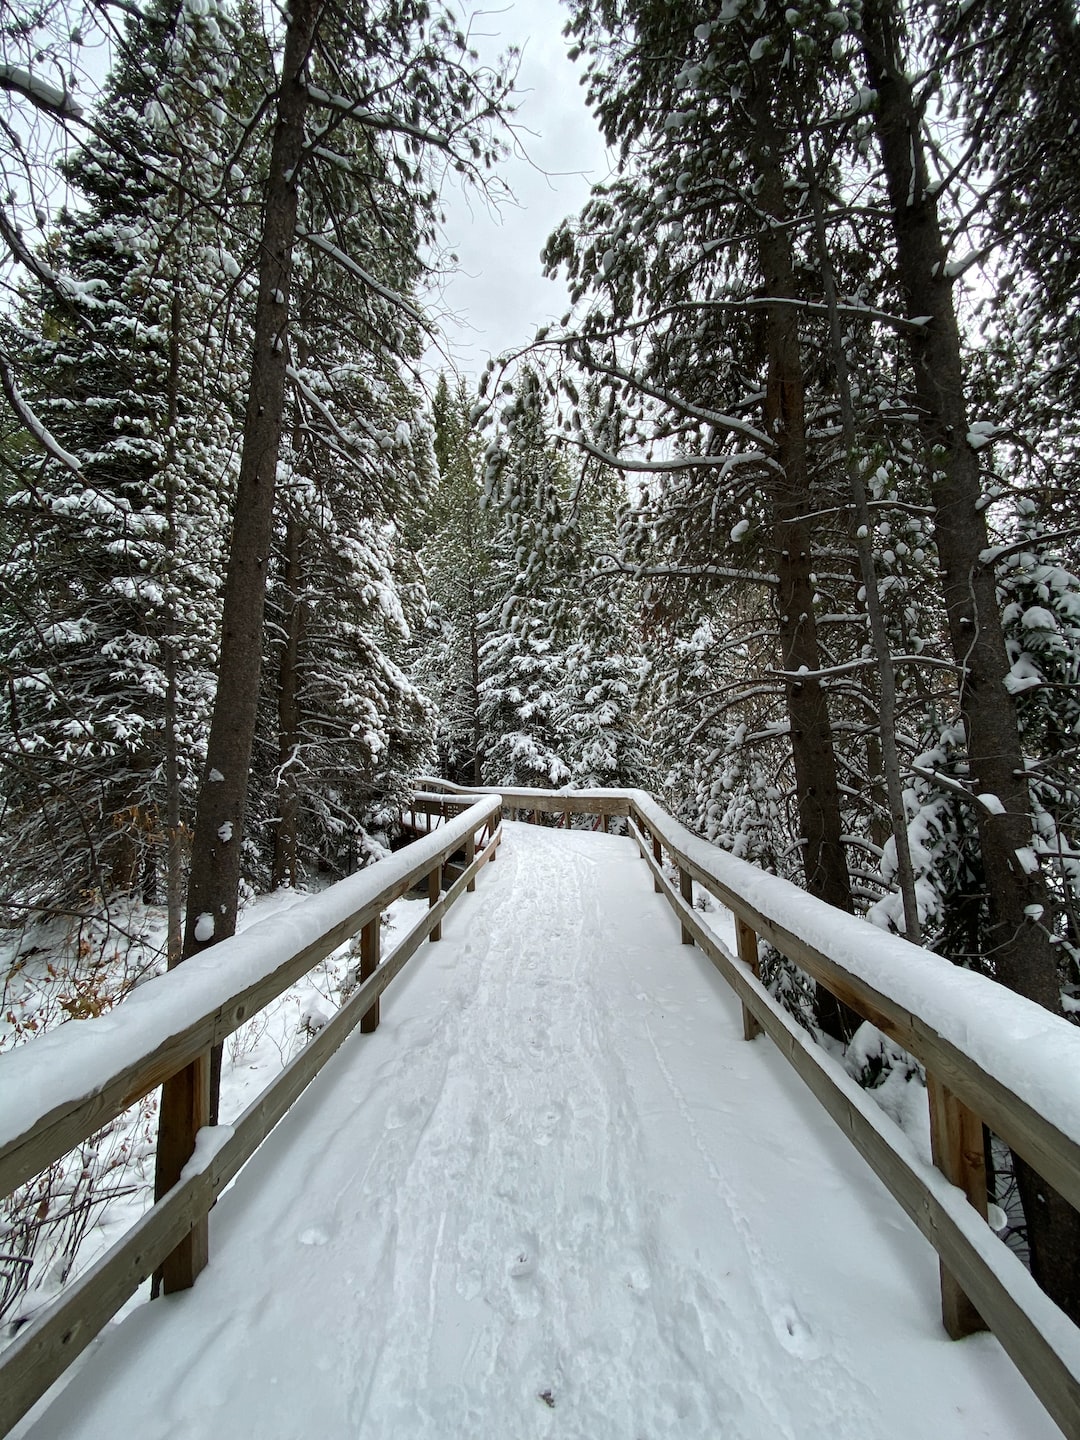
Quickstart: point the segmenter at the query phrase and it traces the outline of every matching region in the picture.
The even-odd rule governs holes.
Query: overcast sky
[[[605,179],[609,168],[604,144],[585,105],[580,80],[583,67],[567,60],[561,31],[568,13],[556,0],[514,0],[503,8],[482,12],[472,27],[483,58],[491,58],[512,43],[523,49],[519,88],[517,152],[502,170],[518,201],[494,214],[479,200],[448,188],[445,198],[447,244],[459,255],[460,271],[445,288],[443,302],[459,319],[444,321],[445,346],[460,372],[475,382],[490,355],[528,343],[538,326],[564,314],[569,304],[564,283],[543,279],[538,255],[549,233],[564,216],[578,211],[587,198],[590,184]],[[428,357],[436,368],[443,363],[437,354]]]

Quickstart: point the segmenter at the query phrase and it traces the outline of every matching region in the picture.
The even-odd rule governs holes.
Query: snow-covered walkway
[[[680,945],[677,925],[628,840],[508,824],[498,860],[384,997],[380,1031],[351,1040],[248,1166],[211,1216],[212,1263],[193,1291],[136,1310],[114,1328],[29,1433],[34,1436],[192,1440],[496,1440],[697,1440],[976,1440],[1042,1440],[1058,1433],[992,1338],[949,1343],[937,1318],[937,1258],[765,1039],[744,1043],[737,1004],[700,952]]]

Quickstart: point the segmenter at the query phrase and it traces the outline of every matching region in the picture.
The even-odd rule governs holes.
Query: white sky
[[[519,75],[518,146],[502,170],[518,202],[494,214],[479,198],[448,189],[445,198],[447,246],[459,256],[461,269],[444,288],[443,303],[457,318],[444,320],[445,351],[460,372],[475,382],[490,355],[526,344],[541,325],[564,314],[569,304],[564,282],[543,279],[539,253],[548,235],[565,215],[577,212],[587,199],[590,185],[608,176],[606,149],[586,106],[580,80],[584,68],[567,60],[562,30],[568,14],[558,0],[514,0],[503,8],[479,12],[473,27],[475,42],[485,60],[515,43],[524,51]],[[426,361],[435,369],[447,366],[444,357],[430,351]]]

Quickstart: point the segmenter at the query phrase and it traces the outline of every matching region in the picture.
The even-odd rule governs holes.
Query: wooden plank
[[[6,1434],[93,1339],[97,1333],[207,1213],[217,1197],[358,1024],[427,937],[432,924],[439,923],[483,865],[491,861],[502,838],[500,826],[472,864],[406,934],[374,974],[356,990],[345,1005],[244,1112],[208,1167],[172,1189],[87,1271],[66,1288],[58,1300],[39,1314],[0,1356],[0,1392],[5,1396],[0,1418],[0,1435]]]
[[[687,856],[670,835],[663,835],[664,845],[679,865],[766,940],[871,1023],[923,1062],[950,1090],[1071,1203],[1080,1209],[1080,1145],[975,1061],[934,1030],[931,1026],[761,912]],[[650,823],[635,808],[634,816],[637,823]]]
[[[652,845],[653,855],[656,860],[658,871],[662,865],[662,847],[660,839],[656,834],[652,834]],[[653,879],[654,889],[655,893],[661,893],[664,887],[659,875],[654,873]]]
[[[683,900],[692,908],[692,878],[686,869],[680,868],[679,873],[680,893]],[[683,945],[694,945],[694,933],[683,923],[681,937]]]
[[[895,1128],[830,1057],[818,1047],[709,932],[682,898],[669,889],[665,892],[682,923],[693,931],[696,941],[783,1054],[935,1249],[1068,1440],[1080,1440],[1080,1334],[1039,1290],[1018,1259],[986,1230],[992,1243],[985,1248],[968,1233],[925,1180],[901,1137],[901,1149],[888,1132]],[[1043,1330],[1043,1324],[1057,1336],[1067,1331],[1068,1341],[1063,1354]],[[983,1224],[972,1211],[977,1226]]]
[[[737,915],[735,923],[737,950],[739,958],[756,978],[760,978],[760,967],[757,936],[753,929]],[[751,1041],[762,1032],[761,1027],[752,1011],[743,1004],[742,1011],[744,1040]]]
[[[159,1114],[155,1178],[155,1196],[158,1200],[178,1183],[183,1168],[194,1154],[197,1132],[210,1122],[210,1053],[206,1052],[167,1081],[162,1087]],[[166,1256],[155,1278],[155,1290],[159,1285],[167,1294],[190,1288],[209,1260],[208,1218],[203,1214]]]
[[[475,857],[476,851],[476,838],[474,834],[471,834],[466,837],[465,844],[465,853],[466,865],[471,865]],[[467,889],[471,892],[476,891],[475,878],[468,883]]]
[[[381,916],[376,916],[365,925],[361,932],[361,945],[360,978],[361,985],[375,975],[379,965],[381,946]],[[360,1028],[363,1033],[372,1033],[377,1029],[380,1022],[380,1006],[377,998],[362,1018]]]
[[[982,1123],[978,1116],[954,1096],[942,1082],[928,1071],[927,1078],[932,1155],[934,1162],[950,1182],[959,1187],[983,1219],[987,1218],[987,1183]],[[947,1333],[955,1340],[988,1328],[955,1277],[942,1262],[940,1266],[942,1317]]]
[[[326,956],[358,932],[387,905],[413,887],[430,866],[430,855],[409,869],[394,886],[388,886],[377,897],[346,917],[273,971],[233,993],[222,1006],[165,1040],[154,1052],[117,1072],[109,1083],[94,1094],[57,1107],[26,1132],[0,1148],[0,1196],[8,1194],[145,1095],[228,1037],[232,1032]],[[456,821],[438,854],[444,858],[460,845],[465,833]]]
[[[433,908],[438,902],[442,887],[442,866],[440,862],[430,870],[428,876],[428,886],[429,908]],[[433,942],[441,940],[441,923],[437,923],[432,927],[429,939]]]

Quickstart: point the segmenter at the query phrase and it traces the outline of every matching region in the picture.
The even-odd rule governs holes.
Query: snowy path
[[[541,1440],[894,1440],[915,1435],[941,1440],[1042,1440],[1058,1433],[991,1338],[949,1344],[937,1321],[936,1258],[766,1040],[743,1043],[738,1007],[701,953],[679,944],[677,927],[627,840],[509,825],[498,860],[386,995],[379,1032],[350,1041],[242,1174],[212,1216],[212,1264],[193,1291],[136,1311],[108,1334],[85,1366],[27,1433],[34,1436],[290,1440]]]

